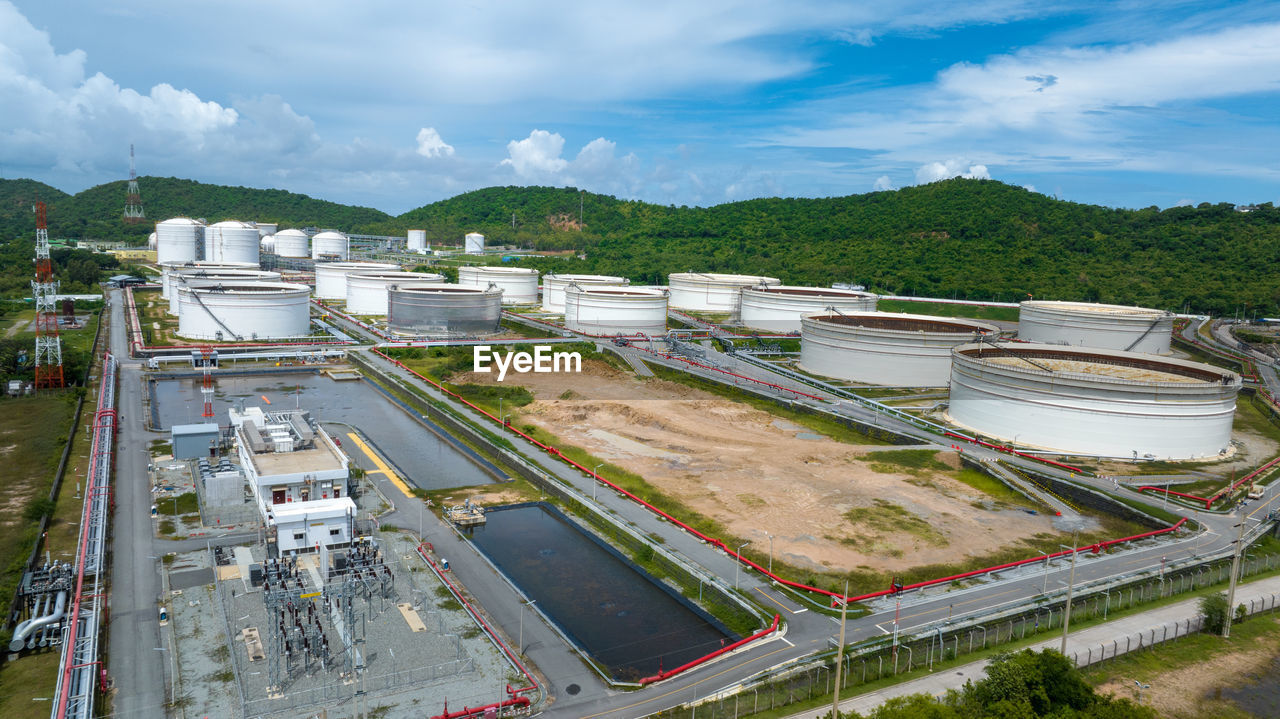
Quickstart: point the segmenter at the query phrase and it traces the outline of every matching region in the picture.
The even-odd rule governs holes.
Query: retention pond
[[[665,669],[671,669],[716,650],[738,638],[712,616],[640,568],[604,542],[579,528],[552,506],[541,503],[527,503],[489,509],[486,524],[471,531],[472,542],[575,644],[617,681],[634,682]]]
[[[227,411],[236,401],[265,409],[298,407],[308,410],[343,442],[344,449],[357,452],[348,446],[344,427],[327,426],[338,422],[358,429],[410,484],[430,490],[492,483],[499,480],[497,470],[438,428],[432,429],[415,415],[411,415],[365,380],[336,381],[311,370],[284,373],[231,375],[215,375],[214,419],[203,418],[199,375],[162,376],[151,383],[152,421],[156,429],[166,430],[174,424],[213,422],[225,425],[229,422]]]

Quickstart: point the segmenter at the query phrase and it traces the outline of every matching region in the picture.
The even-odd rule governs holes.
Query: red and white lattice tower
[[[54,281],[49,251],[45,202],[36,202],[36,279],[31,282],[36,311],[35,324],[36,328],[35,347],[35,383],[37,389],[60,388],[64,386],[63,368],[58,323],[57,295],[59,283]]]
[[[202,383],[201,390],[203,405],[202,417],[211,418],[215,416],[213,408],[214,386],[211,370],[213,364],[211,346],[201,346]]]
[[[136,175],[134,152],[134,146],[130,144],[130,173],[127,191],[126,203],[123,216],[125,224],[136,224],[142,222],[145,218]]]

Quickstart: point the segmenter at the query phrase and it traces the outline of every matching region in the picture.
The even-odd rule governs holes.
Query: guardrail
[[[1211,509],[1214,503],[1233,494],[1240,486],[1254,481],[1267,473],[1280,464],[1280,457],[1271,460],[1247,475],[1219,490],[1209,497],[1203,497],[1196,495],[1170,490],[1166,487],[1160,487],[1148,485],[1141,486],[1136,489],[1141,492],[1153,492],[1176,496],[1204,504],[1206,509]]]

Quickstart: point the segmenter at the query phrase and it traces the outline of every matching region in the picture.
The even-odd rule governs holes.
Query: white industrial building
[[[347,290],[346,309],[347,314],[360,315],[385,316],[388,311],[388,287],[393,286],[403,286],[441,284],[445,279],[443,275],[438,274],[396,271],[364,271],[346,273]]]
[[[353,539],[356,505],[348,495],[349,462],[322,427],[310,420],[309,412],[298,410],[264,412],[259,406],[240,410],[233,408],[228,412],[234,428],[239,459],[264,522],[276,532],[279,554],[315,551],[320,547],[333,548],[345,546]]]
[[[730,274],[685,272],[669,274],[668,285],[670,290],[669,303],[671,308],[695,311],[736,313],[740,305],[740,290],[745,287],[781,285],[780,279],[768,277]]]
[[[1174,315],[1166,311],[1137,307],[1079,302],[1027,301],[1020,304],[1018,338],[1025,341],[1137,352],[1165,355],[1170,354]]]
[[[407,231],[406,245],[407,251],[417,253],[425,253],[427,248],[426,231],[419,229],[411,229]]]
[[[248,341],[305,337],[310,334],[310,288],[304,285],[275,282],[221,283],[208,286],[181,285],[174,288],[178,303],[178,335],[185,338],[219,341]]]
[[[844,314],[876,311],[878,296],[867,292],[840,289],[773,285],[741,288],[740,321],[746,327],[776,333],[798,332],[801,328],[801,315],[826,311]]]
[[[595,286],[624,286],[629,284],[629,280],[624,277],[586,274],[547,274],[542,277],[541,301],[543,312],[561,314],[565,312],[565,288],[571,284],[575,284],[580,287]]]
[[[502,303],[506,305],[521,304],[534,304],[538,302],[538,282],[539,276],[537,270],[529,268],[485,266],[463,266],[458,268],[458,285],[483,289],[492,285],[503,290]]]
[[[959,346],[953,351],[948,416],[953,423],[997,440],[1073,454],[1154,460],[1218,457],[1229,449],[1240,376],[1227,370],[1194,362],[1139,353],[1041,344],[984,343]]]
[[[868,312],[851,314],[814,313],[802,317],[800,366],[805,370],[822,376],[862,383],[893,386],[945,386],[950,378],[951,349],[984,336],[996,337],[999,332],[998,327],[977,321],[908,314]]]
[[[665,336],[667,315],[667,292],[661,289],[599,286],[590,285],[583,287],[571,283],[565,290],[565,325],[568,329],[592,335],[633,335]]]
[[[354,272],[397,271],[401,268],[397,264],[370,262],[319,262],[314,265],[315,285],[315,295],[317,299],[334,299],[345,300],[347,296],[347,274]]]

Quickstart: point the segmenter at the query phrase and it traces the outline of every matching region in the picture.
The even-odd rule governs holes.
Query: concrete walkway
[[[1156,643],[1198,629],[1200,615],[1197,597],[1097,625],[1070,635],[1067,646],[1068,655],[1074,655],[1079,667],[1150,645],[1153,635]],[[892,697],[921,693],[939,697],[951,689],[960,689],[967,681],[984,679],[988,660],[984,659],[840,701],[841,712],[856,711],[865,715]],[[1280,601],[1280,575],[1237,586],[1235,599],[1237,605],[1255,603],[1255,610],[1270,608]],[[790,719],[816,719],[831,712],[829,703],[820,709],[811,709],[792,715]],[[1059,649],[1061,640],[1060,634],[1054,638],[1039,642],[1028,648],[1037,651],[1048,648]]]

